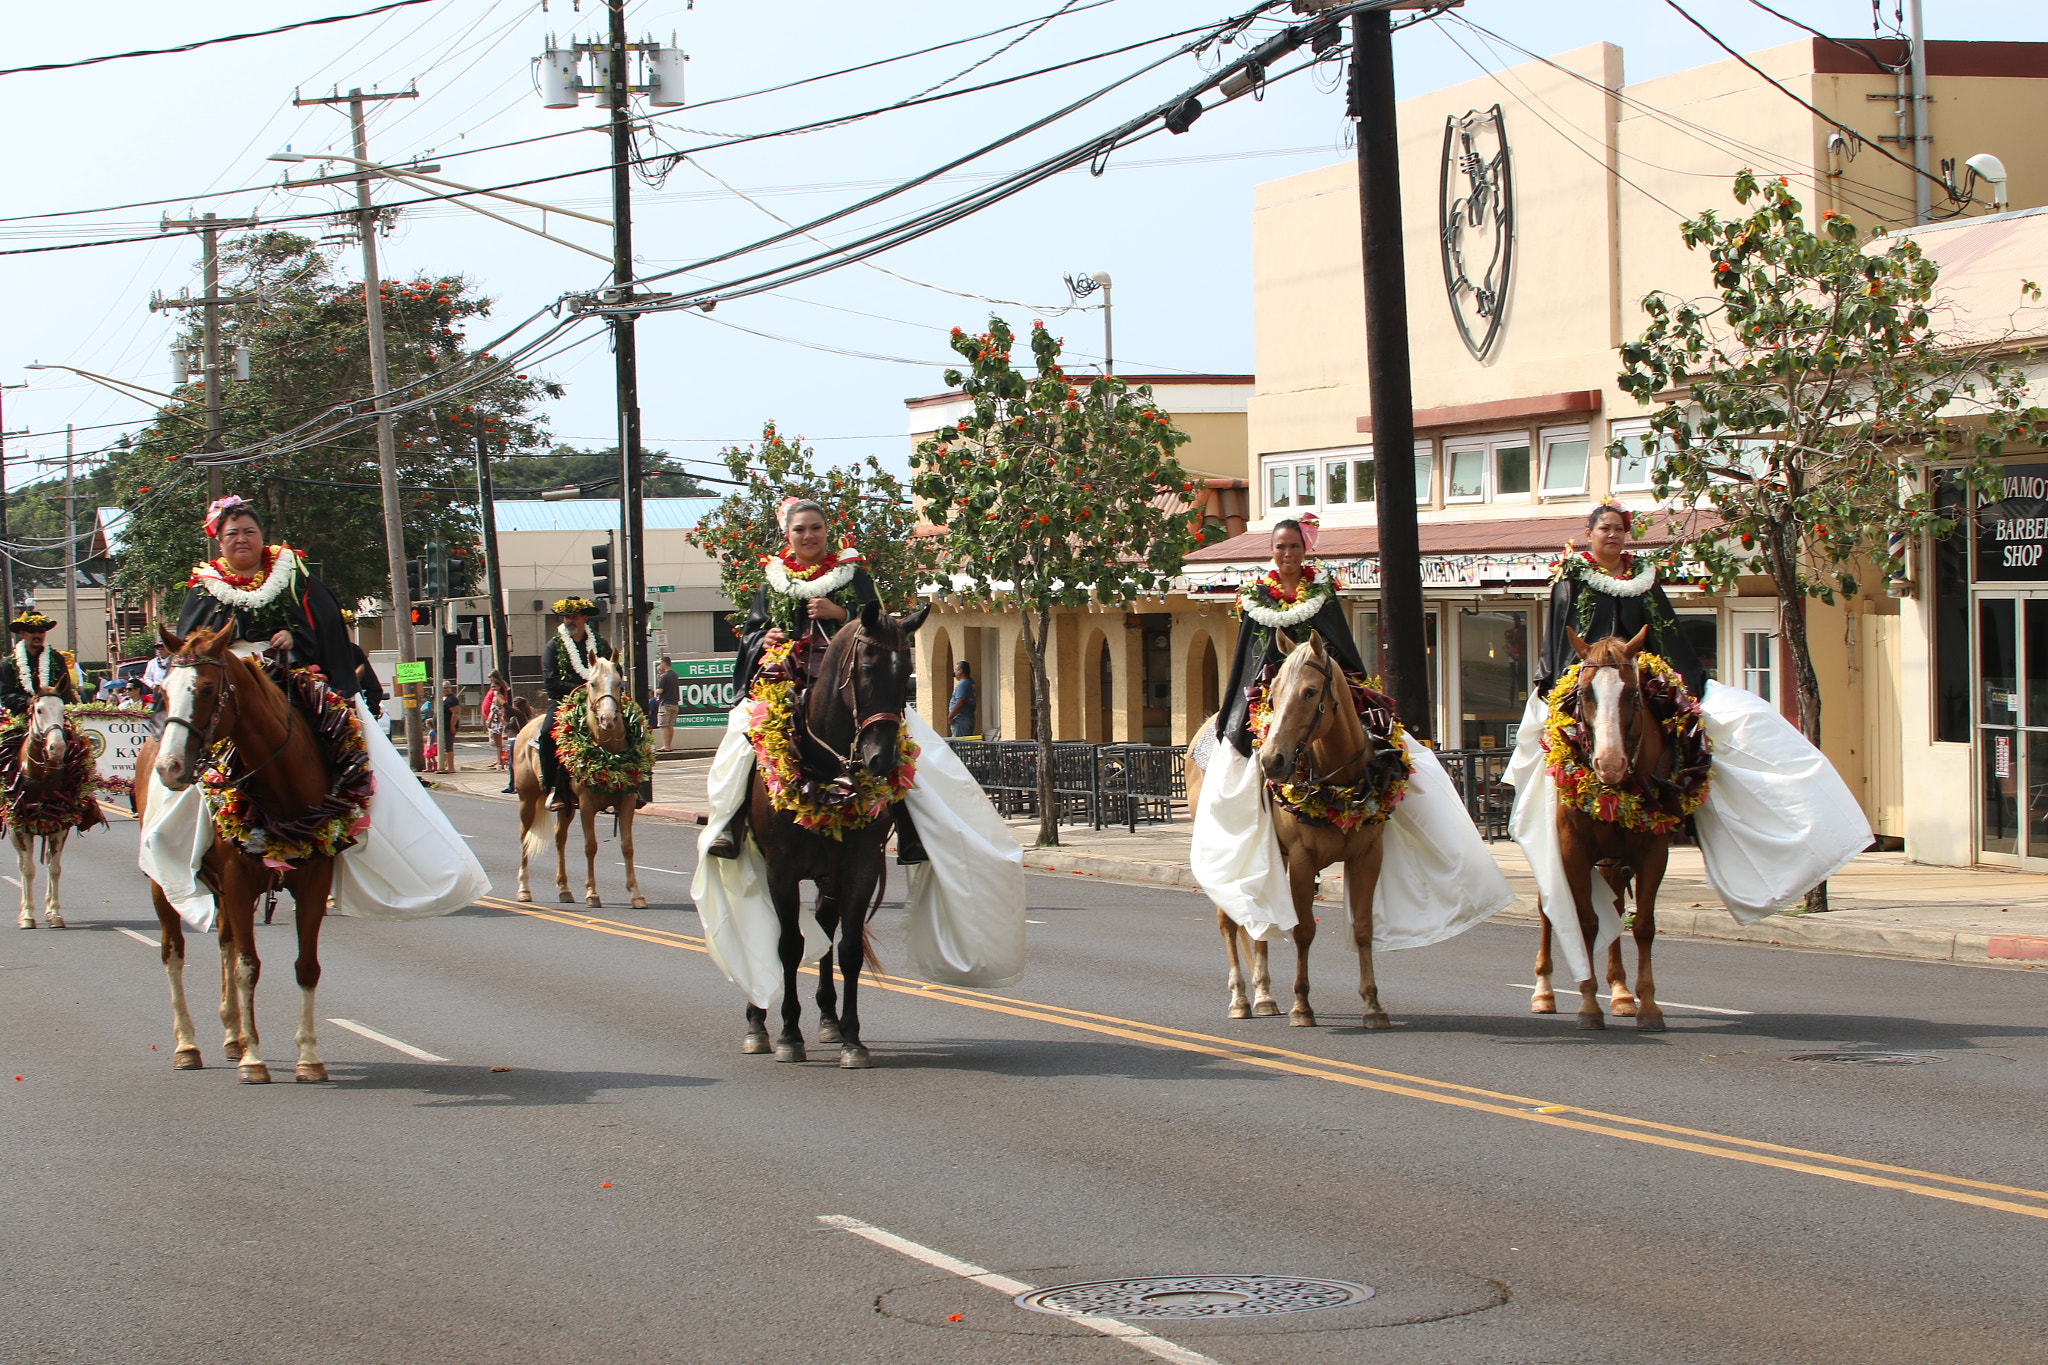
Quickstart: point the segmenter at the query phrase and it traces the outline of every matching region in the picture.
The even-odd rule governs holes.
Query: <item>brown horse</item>
[[[153,787],[181,793],[198,781],[218,740],[233,743],[234,782],[268,818],[281,823],[311,810],[333,792],[336,775],[306,716],[256,662],[232,653],[233,623],[215,633],[202,628],[182,640],[166,629],[159,633],[172,652],[164,684],[167,702],[163,733],[138,753],[135,781],[135,809],[146,812]],[[271,1074],[259,1055],[254,1000],[261,967],[254,931],[256,900],[274,887],[276,871],[216,833],[200,869],[201,881],[213,890],[218,910],[222,987],[219,1014],[224,1030],[223,1053],[237,1063],[241,1082],[269,1083]],[[302,1082],[326,1081],[326,1069],[317,1055],[315,992],[321,973],[317,946],[334,876],[333,858],[311,857],[283,872],[282,883],[294,899],[299,953],[294,967],[301,995],[295,1079]],[[185,927],[158,884],[151,881],[152,899],[162,931],[162,959],[169,979],[176,1041],[173,1067],[192,1070],[204,1066],[184,992]]]
[[[62,853],[77,818],[71,813],[92,800],[90,793],[76,790],[77,782],[66,774],[68,754],[63,702],[52,688],[39,689],[28,710],[28,724],[17,755],[18,789],[10,792],[11,816],[8,832],[19,862],[21,898],[18,928],[34,929],[35,847],[39,838],[48,879],[43,915],[48,928],[65,928],[59,893]],[[65,817],[52,828],[38,828],[34,806],[49,798]],[[94,802],[89,823],[103,823]]]
[[[1269,690],[1272,708],[1268,731],[1255,756],[1267,779],[1286,782],[1301,773],[1317,780],[1360,780],[1380,746],[1357,711],[1349,681],[1315,635],[1306,643],[1291,646]],[[1348,831],[1303,820],[1276,804],[1273,811],[1275,830],[1287,870],[1296,920],[1292,933],[1298,959],[1290,1024],[1311,1027],[1318,1023],[1309,1001],[1309,953],[1317,932],[1314,902],[1318,874],[1331,864],[1343,863],[1352,937],[1359,958],[1359,991],[1367,1029],[1386,1029],[1392,1024],[1378,997],[1373,960],[1373,900],[1383,856],[1384,823],[1363,825]],[[1266,941],[1250,941],[1240,926],[1219,908],[1216,915],[1229,963],[1229,1018],[1276,1015]],[[1199,804],[1202,772],[1190,763],[1187,775],[1189,807]],[[1241,955],[1251,958],[1252,999],[1247,1002]]]
[[[796,977],[803,953],[801,882],[813,881],[819,895],[812,912],[828,940],[836,940],[844,991],[843,1010],[835,987],[831,948],[818,959],[819,1042],[840,1042],[840,1067],[858,1070],[872,1066],[870,1051],[861,1041],[857,986],[863,961],[873,962],[867,927],[886,890],[885,852],[893,822],[887,813],[839,837],[801,827],[792,812],[776,810],[757,766],[750,790],[750,824],[766,860],[769,893],[781,928],[778,949],[783,972],[780,1032],[771,1046],[777,1062],[806,1061]],[[798,758],[804,772],[828,780],[861,768],[874,777],[888,779],[899,763],[911,668],[911,636],[927,615],[928,607],[898,618],[867,602],[856,619],[838,632],[825,651],[818,679],[799,701]],[[749,1003],[743,1053],[770,1052],[765,1010]]]
[[[1634,1014],[1640,1031],[1664,1031],[1666,1024],[1656,1000],[1652,969],[1656,894],[1666,869],[1671,834],[1632,829],[1560,803],[1556,817],[1564,873],[1574,901],[1590,964],[1599,924],[1591,901],[1593,872],[1597,868],[1615,894],[1617,908],[1624,904],[1629,881],[1635,883],[1636,905],[1632,931],[1639,951],[1635,996],[1629,997],[1621,963],[1619,941],[1611,945],[1608,966],[1616,1015]],[[1581,663],[1577,686],[1580,712],[1594,735],[1589,766],[1602,783],[1618,787],[1635,777],[1669,778],[1674,757],[1662,727],[1643,702],[1637,659],[1649,632],[1647,626],[1628,641],[1612,636],[1590,645],[1568,629],[1569,640]],[[1549,920],[1544,917],[1537,962],[1533,1012],[1555,1013]],[[1605,1029],[1596,981],[1590,976],[1580,983],[1579,1028]]]
[[[638,786],[617,792],[587,786],[572,779],[576,808],[556,812],[555,837],[558,901],[573,901],[566,872],[566,847],[571,821],[580,815],[586,852],[585,905],[598,908],[602,903],[595,882],[595,868],[598,846],[594,817],[604,810],[616,812],[621,855],[626,867],[626,884],[633,908],[644,909],[648,904],[638,885],[634,853],[633,818],[637,805]],[[525,725],[514,740],[512,781],[519,798],[521,845],[517,900],[531,902],[528,863],[546,844],[540,829],[547,795],[540,778],[537,745],[547,718],[544,714]],[[628,738],[621,674],[612,659],[596,659],[582,688],[589,693],[585,713],[594,743],[610,753],[623,752]]]

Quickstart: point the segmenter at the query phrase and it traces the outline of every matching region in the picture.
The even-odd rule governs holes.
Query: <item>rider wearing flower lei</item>
[[[1586,519],[1589,547],[1581,553],[1569,545],[1557,564],[1534,692],[1545,697],[1577,657],[1569,642],[1568,628],[1590,643],[1615,635],[1629,640],[1646,625],[1650,629],[1645,648],[1665,661],[1681,678],[1694,700],[1703,698],[1707,671],[1689,642],[1677,627],[1677,618],[1649,560],[1624,552],[1633,528],[1633,513],[1611,503],[1596,506]]]
[[[37,610],[28,609],[9,623],[9,630],[16,638],[12,650],[0,663],[0,705],[17,718],[24,716],[32,699],[45,687],[51,688],[68,706],[79,703],[71,656],[53,647],[45,648],[46,633],[57,623]]]
[[[1248,757],[1256,744],[1251,715],[1253,695],[1268,686],[1284,655],[1283,630],[1299,641],[1313,631],[1353,683],[1364,683],[1368,673],[1333,587],[1307,559],[1320,532],[1316,516],[1312,513],[1275,523],[1271,536],[1272,565],[1264,574],[1240,586],[1237,603],[1242,618],[1233,658],[1219,710],[1219,735]]]
[[[602,614],[602,607],[586,598],[574,595],[556,601],[550,610],[562,619],[543,654],[543,685],[549,701],[536,750],[543,789],[549,793],[549,810],[574,809],[575,799],[569,775],[557,756],[553,730],[557,706],[586,681],[591,665],[598,659],[613,657],[609,645],[588,626],[589,617]]]
[[[282,657],[289,667],[318,667],[332,692],[347,700],[359,692],[354,647],[336,601],[328,589],[307,571],[300,555],[286,544],[268,545],[256,506],[231,494],[209,505],[203,529],[220,544],[221,556],[193,569],[179,614],[178,633],[183,638],[203,626],[214,631],[232,622],[237,638]]]

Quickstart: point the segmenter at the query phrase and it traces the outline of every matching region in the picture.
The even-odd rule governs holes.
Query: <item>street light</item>
[[[184,401],[173,395],[150,389],[130,381],[117,380],[69,365],[32,362],[22,367],[27,370],[59,370],[73,373],[128,397],[144,394],[172,404]],[[205,425],[179,413],[163,410],[159,414],[197,427]],[[237,378],[247,379],[246,360],[237,350]]]
[[[470,211],[610,263],[613,257],[608,253],[593,250],[504,216],[490,212],[464,200],[462,195],[479,195],[539,210],[544,215],[550,212],[609,227],[611,220],[515,196],[469,186],[422,173],[440,167],[410,168],[393,167],[331,152],[300,154],[288,150],[266,158],[274,162],[295,163],[335,161],[345,162],[365,171],[392,179],[411,188],[441,186],[453,192],[442,193],[429,189],[422,190],[431,198],[449,201]],[[299,185],[330,183],[323,180],[295,182]],[[353,182],[355,176],[341,178]],[[287,179],[287,187],[295,184]]]
[[[1069,275],[1064,278],[1071,296],[1077,303],[1100,290],[1103,297],[1101,307],[1104,316],[1105,348],[1104,374],[1114,375],[1114,367],[1111,295],[1112,278],[1106,271],[1096,271],[1089,275]]]

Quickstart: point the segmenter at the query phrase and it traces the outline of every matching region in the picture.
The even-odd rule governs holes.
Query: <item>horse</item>
[[[571,821],[580,814],[586,853],[585,905],[602,906],[594,877],[598,846],[594,817],[608,808],[616,813],[621,856],[626,866],[626,882],[633,909],[645,909],[649,904],[639,888],[634,854],[633,817],[637,807],[638,785],[612,789],[589,786],[571,777],[577,806],[556,812],[555,838],[558,901],[573,901],[566,872],[566,848]],[[544,713],[521,728],[514,741],[513,780],[519,803],[521,838],[517,901],[530,903],[529,860],[545,847],[545,837],[539,827],[548,794],[541,781],[537,746],[547,717]],[[601,658],[593,662],[581,690],[587,693],[585,713],[592,740],[607,753],[622,753],[629,742],[621,673],[614,661]]]
[[[783,974],[780,1032],[771,1045],[777,1062],[806,1061],[795,978],[803,955],[800,883],[811,880],[819,890],[814,914],[829,943],[835,941],[845,988],[842,1010],[834,978],[832,946],[818,960],[819,1042],[839,1042],[842,1069],[872,1067],[871,1053],[861,1040],[857,984],[863,962],[878,970],[867,928],[886,891],[886,844],[894,822],[885,815],[835,835],[802,827],[793,812],[776,810],[757,763],[749,793],[750,825],[766,859],[768,888],[780,929],[778,948]],[[825,650],[817,682],[798,700],[797,755],[803,773],[827,780],[847,777],[857,768],[886,781],[899,765],[911,668],[911,635],[924,621],[929,607],[895,618],[870,601],[850,627],[841,629]],[[743,1054],[770,1052],[765,1009],[749,1004]]]
[[[1632,928],[1638,951],[1637,983],[1633,997],[1628,994],[1618,941],[1610,946],[1607,975],[1614,991],[1612,1002],[1617,1017],[1633,1014],[1639,1031],[1665,1031],[1666,1023],[1656,999],[1652,968],[1656,894],[1667,866],[1672,833],[1629,828],[1559,802],[1556,817],[1564,876],[1573,896],[1590,963],[1599,925],[1591,902],[1592,874],[1597,867],[1621,906],[1630,881],[1634,882],[1637,903]],[[1605,784],[1618,787],[1636,778],[1669,779],[1674,755],[1663,728],[1643,703],[1637,659],[1649,634],[1647,625],[1628,641],[1613,635],[1590,645],[1568,628],[1568,640],[1581,662],[1577,684],[1580,712],[1593,731],[1592,772]],[[1543,917],[1531,1011],[1554,1014],[1550,921]],[[1586,1031],[1606,1028],[1596,980],[1589,976],[1579,986],[1578,1028]]]
[[[138,752],[134,790],[136,811],[146,813],[153,786],[180,793],[199,781],[217,741],[230,741],[239,776],[230,781],[271,822],[283,822],[311,811],[334,793],[337,777],[307,717],[255,660],[229,652],[235,633],[232,621],[215,632],[202,627],[183,639],[160,626],[160,636],[172,651],[163,685],[167,700],[162,733]],[[260,1055],[253,999],[261,968],[254,931],[256,900],[277,885],[277,870],[220,834],[217,827],[199,874],[214,891],[218,914],[222,985],[219,1014],[224,1030],[223,1053],[237,1064],[239,1081],[269,1084],[272,1075]],[[334,858],[312,855],[283,871],[281,881],[294,899],[298,947],[295,973],[301,996],[295,1081],[322,1082],[328,1074],[317,1053],[315,992],[322,973],[317,948],[334,878]],[[161,955],[169,980],[176,1044],[171,1064],[178,1069],[202,1069],[202,1059],[184,991],[185,936],[182,922],[159,884],[151,880],[152,901],[162,930]]]
[[[1267,734],[1255,752],[1263,775],[1271,781],[1361,779],[1384,743],[1372,734],[1357,709],[1349,682],[1316,635],[1306,644],[1291,644],[1269,690],[1272,708]],[[1359,962],[1359,989],[1366,1029],[1388,1029],[1392,1023],[1378,996],[1373,959],[1373,900],[1383,857],[1384,822],[1364,824],[1347,831],[1333,825],[1304,821],[1276,803],[1273,818],[1297,918],[1292,933],[1298,959],[1290,1024],[1313,1027],[1318,1023],[1309,999],[1309,952],[1318,930],[1313,901],[1319,872],[1334,863],[1343,863],[1351,931]],[[1226,947],[1230,995],[1227,1018],[1276,1016],[1266,941],[1251,941],[1240,926],[1219,908],[1216,919]],[[1187,777],[1189,806],[1200,801],[1201,769],[1190,763]],[[1249,957],[1252,999],[1247,1002],[1241,954]]]
[[[21,896],[18,927],[34,929],[35,847],[39,838],[48,881],[43,911],[48,928],[66,928],[59,897],[62,853],[72,829],[103,822],[89,791],[90,766],[81,773],[66,773],[73,760],[68,748],[63,702],[52,688],[39,689],[28,709],[27,726],[16,753],[8,799],[8,833],[18,858]],[[82,816],[80,806],[90,802],[91,814]]]

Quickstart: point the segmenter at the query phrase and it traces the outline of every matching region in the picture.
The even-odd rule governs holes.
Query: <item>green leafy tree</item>
[[[559,445],[546,452],[505,456],[494,459],[492,469],[495,495],[501,499],[538,498],[542,490],[576,484],[609,485],[595,486],[581,496],[592,498],[617,498],[620,460],[617,447],[588,451],[567,445]],[[667,451],[643,450],[643,497],[712,497],[719,496]]]
[[[1188,513],[1194,485],[1174,454],[1188,439],[1154,403],[1149,386],[1133,388],[1115,377],[1071,380],[1058,363],[1062,345],[1037,321],[1028,339],[1033,362],[1030,374],[1012,366],[1013,331],[995,316],[987,332],[971,335],[954,328],[951,347],[971,365],[944,376],[975,405],[969,415],[918,445],[912,486],[931,521],[944,528],[947,567],[974,580],[962,595],[987,602],[1008,600],[1016,607],[1030,661],[1039,757],[1040,845],[1059,843],[1053,785],[1051,704],[1045,657],[1052,610],[1093,602],[1122,605],[1161,590],[1199,540]]]
[[[222,383],[223,443],[232,448],[282,433],[344,401],[365,398],[371,387],[362,287],[334,277],[328,258],[308,239],[280,231],[236,237],[223,244],[223,292],[258,295],[260,302],[228,309],[222,328],[222,356],[245,344],[251,351],[251,381]],[[259,505],[269,537],[294,544],[344,604],[389,594],[389,577],[374,428],[366,422],[325,443],[227,470],[226,487]],[[394,423],[407,546],[415,552],[430,539],[444,540],[475,572],[478,514],[475,502],[444,490],[475,487],[474,450],[480,434],[501,450],[546,449],[550,443],[535,404],[562,394],[560,386],[532,375],[501,373],[442,403],[401,414]],[[162,590],[175,604],[191,568],[208,552],[201,526],[207,479],[188,458],[204,449],[203,386],[195,381],[113,460],[114,486],[128,511],[116,585],[135,596]],[[422,276],[383,284],[387,358],[394,388],[434,373],[436,390],[483,369],[492,357],[468,350],[465,325],[489,315],[492,303],[466,278]],[[183,339],[197,345],[199,320],[193,317]]]
[[[802,444],[802,437],[787,438],[769,421],[758,445],[725,448],[718,457],[743,486],[725,497],[689,534],[688,540],[720,563],[721,588],[737,609],[730,618],[737,625],[755,588],[765,580],[760,557],[780,550],[785,542],[776,513],[785,497],[813,498],[824,509],[833,543],[850,536],[859,550],[884,606],[899,614],[908,609],[921,585],[930,582],[936,561],[934,543],[914,535],[919,521],[905,485],[872,455],[850,465],[819,467],[814,450]]]
[[[1860,573],[1901,571],[1888,538],[1954,529],[1935,504],[1928,465],[1949,465],[1962,483],[1996,498],[1999,457],[2008,441],[2044,430],[2044,413],[2028,404],[2024,374],[1996,358],[1999,343],[1962,345],[1937,333],[1931,316],[1938,271],[1910,238],[1864,237],[1849,219],[1826,211],[1814,230],[1783,179],[1761,182],[1747,169],[1734,179],[1734,199],[1749,212],[1726,220],[1710,210],[1680,225],[1686,245],[1708,253],[1714,293],[1690,300],[1659,291],[1642,301],[1651,322],[1640,338],[1622,348],[1621,387],[1644,405],[1658,404],[1639,454],[1655,460],[1655,488],[1670,507],[1714,514],[1676,518],[1672,561],[1700,565],[1710,586],[1725,587],[1739,574],[1766,574],[1776,586],[1782,634],[1789,647],[1801,729],[1817,745],[1821,738],[1821,699],[1804,614],[1806,598],[1832,603],[1857,593]],[[1826,908],[1824,885],[1809,896],[1809,909]],[[1616,441],[1611,455],[1638,454]]]

